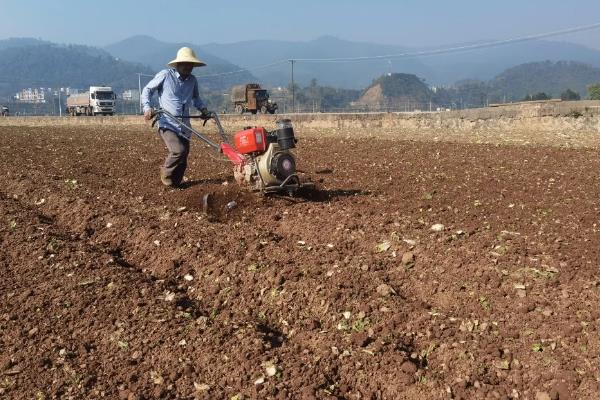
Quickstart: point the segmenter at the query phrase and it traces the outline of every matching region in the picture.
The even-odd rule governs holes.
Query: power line
[[[242,69],[239,70],[220,73],[206,75],[198,74],[197,76],[204,78],[209,77],[215,77],[220,76],[231,75],[246,72],[259,70],[264,69],[275,66],[285,64],[289,62],[289,60],[281,60],[272,63],[260,66]]]
[[[600,29],[600,23],[596,23],[591,25],[581,26],[557,31],[525,36],[516,38],[488,42],[476,44],[446,48],[424,51],[372,56],[341,58],[299,58],[293,60],[297,62],[350,62],[396,58],[405,58],[420,57],[467,51],[494,47],[536,40],[568,34],[593,30]]]
[[[393,54],[371,56],[338,58],[292,58],[277,61],[267,64],[254,67],[219,73],[204,75],[198,73],[198,77],[207,78],[232,75],[265,69],[276,66],[286,64],[292,62],[304,62],[308,63],[327,62],[335,63],[338,62],[356,62],[372,60],[398,58],[406,58],[421,57],[462,52],[513,44],[553,37],[574,33],[600,29],[600,22],[594,24],[582,26],[556,31],[508,39],[454,47],[422,51]],[[31,84],[45,84],[47,80],[39,80],[27,79],[20,82],[28,82]],[[13,83],[11,78],[0,76],[0,83]],[[139,80],[142,76],[153,77],[155,76],[141,73],[137,73]]]
[[[600,29],[600,22],[590,25],[580,26],[562,30],[537,34],[514,38],[475,44],[423,51],[394,54],[370,56],[342,58],[290,58],[286,60],[281,60],[271,63],[255,67],[247,68],[226,72],[206,75],[198,74],[199,77],[206,78],[232,75],[260,70],[292,62],[354,62],[383,59],[398,58],[406,58],[421,57],[454,53],[469,51],[519,43],[564,35],[574,33]]]

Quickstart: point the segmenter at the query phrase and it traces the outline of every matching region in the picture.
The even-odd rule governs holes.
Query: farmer
[[[208,118],[209,114],[204,102],[200,99],[197,79],[192,73],[193,68],[207,65],[197,58],[193,50],[187,47],[182,47],[177,53],[176,59],[170,62],[167,69],[160,71],[144,88],[141,95],[145,120],[152,120],[151,105],[151,97],[157,90],[160,107],[175,116],[189,116],[189,109],[192,105],[200,111],[203,118]],[[190,132],[182,129],[167,117],[162,115],[159,120],[159,133],[169,152],[161,169],[160,177],[163,184],[170,187],[178,187],[182,182],[187,165],[187,160],[190,147]],[[183,124],[190,126],[189,118],[183,118]]]

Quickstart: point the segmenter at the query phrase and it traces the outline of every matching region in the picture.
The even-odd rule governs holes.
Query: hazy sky
[[[216,2],[184,0],[177,1],[155,0],[138,1],[114,0],[89,1],[57,0],[0,0],[0,39],[11,37],[34,37],[57,42],[86,44],[103,46],[137,34],[146,34],[164,41],[188,41],[199,44],[214,42],[226,43],[252,39],[310,40],[323,35],[332,35],[349,40],[395,44],[413,47],[442,45],[470,41],[511,38],[530,34],[541,33],[600,22],[600,0],[506,0],[493,2],[478,0],[406,0],[402,1],[382,0],[339,0],[253,1],[225,0]],[[575,42],[600,49],[600,30],[552,39]]]

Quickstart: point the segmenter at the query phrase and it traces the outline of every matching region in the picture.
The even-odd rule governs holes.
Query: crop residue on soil
[[[600,205],[600,157],[597,149],[396,141],[376,138],[304,137],[296,151],[299,166],[319,187],[296,198],[262,197],[239,189],[231,180],[230,166],[208,157],[193,144],[185,190],[161,188],[157,172],[165,151],[157,136],[137,128],[60,128],[0,127],[0,242],[0,398],[21,399],[41,398],[370,399],[592,399],[599,393],[600,349],[599,321]],[[204,212],[202,198],[211,193],[213,212]]]

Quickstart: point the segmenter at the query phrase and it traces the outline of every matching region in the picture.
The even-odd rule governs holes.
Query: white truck
[[[85,115],[89,116],[102,115],[113,115],[115,111],[115,103],[116,97],[111,87],[91,86],[88,92],[77,94],[72,94],[67,97],[67,113],[73,116]]]

